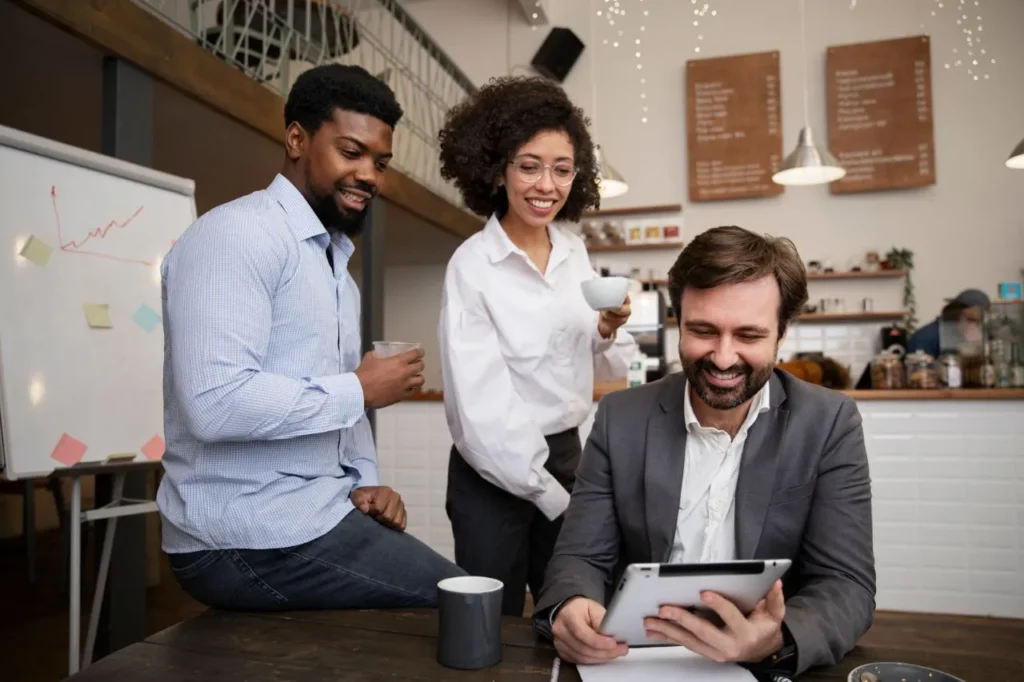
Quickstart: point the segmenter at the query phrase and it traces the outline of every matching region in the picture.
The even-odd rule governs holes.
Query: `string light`
[[[630,40],[637,46],[641,46],[641,38],[627,35],[631,29],[638,29],[641,34],[646,31],[646,22],[650,16],[650,11],[643,7],[644,0],[635,0],[636,4],[630,8],[632,12],[627,15],[627,0],[604,0],[605,8],[597,11],[597,16],[605,20],[612,33],[612,47],[617,48],[621,42],[628,46]],[[638,72],[643,71],[642,53],[639,47],[634,50],[635,67]],[[648,119],[646,106],[642,106],[641,123],[647,123]],[[626,17],[635,17],[640,16],[639,25],[629,21]],[[641,101],[646,100],[646,93],[642,86],[640,96]],[[639,78],[641,86],[646,84],[646,78]],[[606,46],[610,41],[606,37],[602,42]]]
[[[617,49],[622,42],[624,48],[632,42],[637,47],[634,51],[635,66],[639,76],[643,73],[642,50],[638,47],[642,44],[641,35],[646,33],[646,24],[650,21],[651,11],[643,0],[617,0],[604,0],[603,9],[596,10],[596,15],[604,21],[609,30],[606,36],[602,38],[602,44]],[[701,25],[717,15],[714,0],[690,0],[693,13],[692,25],[701,30],[695,35],[698,44],[694,46],[694,52],[700,55],[704,32]],[[646,124],[649,119],[646,103],[646,78],[640,78],[641,122]],[[856,0],[852,0],[851,8],[856,4]],[[632,35],[628,35],[634,31],[640,31]]]
[[[711,8],[711,2],[702,2],[699,7],[695,7],[693,11],[697,18],[693,22],[693,26],[699,28],[701,20],[704,20],[709,15],[713,17],[717,16],[717,10]],[[694,52],[699,53],[702,51],[699,45],[694,47]],[[703,40],[703,34],[699,33],[697,37],[698,42]],[[698,5],[698,0],[691,0],[691,4],[695,6]]]
[[[950,70],[966,66],[967,75],[973,81],[990,80],[991,75],[984,70],[988,67],[996,64],[996,59],[988,57],[986,49],[981,47],[983,40],[981,35],[984,31],[983,17],[980,9],[982,0],[934,0],[934,7],[929,13],[931,18],[937,18],[940,12],[952,8],[953,1],[957,2],[954,16],[956,25],[960,27],[966,49],[967,66],[958,48],[954,47],[950,49],[955,57],[943,63],[945,69]],[[850,10],[855,8],[858,0],[851,0]],[[925,29],[923,22],[920,28]]]
[[[966,47],[967,59],[970,63],[966,70],[969,77],[975,81],[982,79],[989,80],[990,74],[984,72],[986,66],[996,64],[994,58],[985,59],[987,52],[981,45],[983,41],[981,34],[984,30],[983,19],[979,9],[974,10],[972,19],[968,14],[968,0],[958,0],[956,12],[957,16],[956,22],[960,27]],[[960,67],[965,60],[958,58],[953,63],[953,67]],[[945,8],[945,2],[936,0],[936,6],[940,9]],[[973,0],[973,7],[980,8],[980,0]],[[953,48],[954,54],[959,54],[957,48]],[[951,68],[948,63],[945,68]],[[987,60],[989,64],[985,64]]]

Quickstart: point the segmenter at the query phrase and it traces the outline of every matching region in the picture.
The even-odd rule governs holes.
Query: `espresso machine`
[[[663,294],[654,287],[649,290],[630,291],[631,313],[629,320],[621,328],[632,334],[638,345],[641,352],[647,356],[646,369],[646,381],[650,382],[661,378],[667,373],[665,357],[665,325],[667,317],[667,310]]]

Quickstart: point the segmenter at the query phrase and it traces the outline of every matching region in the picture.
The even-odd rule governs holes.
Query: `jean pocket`
[[[187,579],[195,576],[199,574],[214,563],[220,556],[220,552],[213,550],[203,551],[178,554],[168,554],[168,558],[171,570],[178,578]]]

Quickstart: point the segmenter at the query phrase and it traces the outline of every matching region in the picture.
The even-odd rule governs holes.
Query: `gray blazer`
[[[736,493],[736,550],[738,559],[790,558],[794,564],[783,580],[786,603],[785,625],[797,646],[797,674],[813,666],[836,663],[851,650],[873,622],[875,575],[872,541],[871,488],[861,418],[853,400],[839,392],[807,384],[778,369],[770,379],[770,408],[754,421],[745,444]],[[566,599],[579,594],[605,604],[626,563],[667,561],[671,552],[680,501],[686,436],[684,409],[685,378],[678,373],[644,386],[613,393],[602,399],[578,469],[571,499],[536,608],[535,624],[540,633],[550,638],[549,610]]]

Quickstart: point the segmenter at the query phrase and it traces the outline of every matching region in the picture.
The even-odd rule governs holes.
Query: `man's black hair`
[[[322,124],[331,119],[334,109],[338,108],[346,111],[373,116],[394,129],[404,113],[393,92],[387,85],[360,66],[336,64],[329,64],[315,67],[304,72],[296,80],[290,92],[285,108],[285,126],[297,121],[311,135],[315,134]]]

